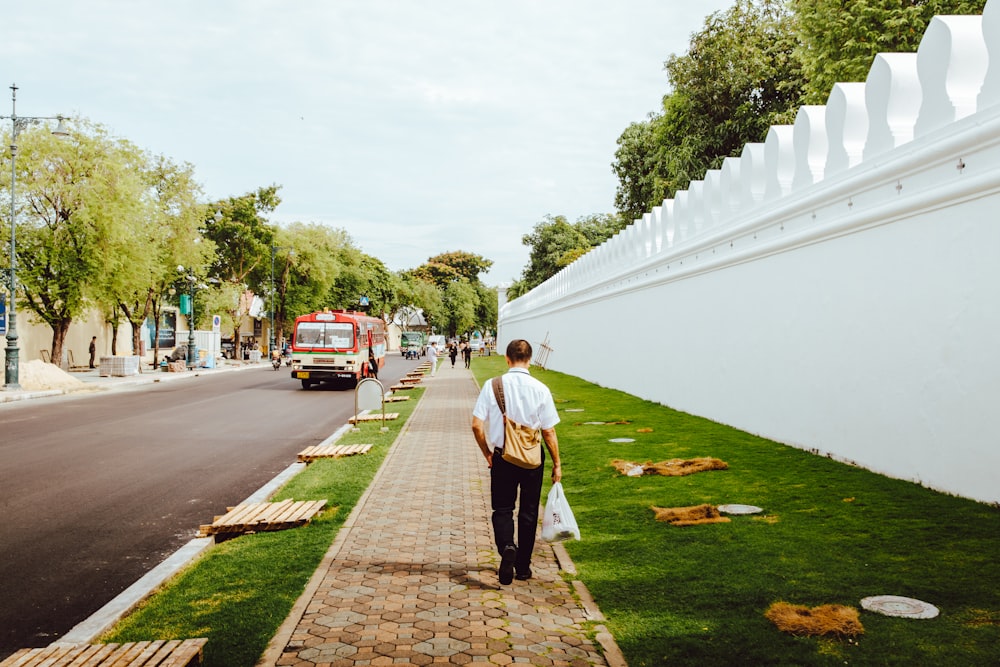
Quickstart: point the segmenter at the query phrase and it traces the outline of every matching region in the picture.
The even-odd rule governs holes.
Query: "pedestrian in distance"
[[[540,381],[530,375],[529,371],[532,349],[527,340],[514,340],[506,348],[508,371],[500,378],[506,410],[503,414],[491,381],[484,383],[473,410],[472,431],[490,469],[492,522],[495,540],[501,558],[498,574],[501,585],[509,585],[515,577],[519,580],[531,579],[532,574],[530,566],[538,521],[539,504],[545,465],[544,448],[541,453],[541,463],[537,468],[525,469],[503,459],[505,418],[540,431],[542,439],[552,459],[551,479],[553,483],[561,481],[561,462],[555,426],[560,421],[550,390]],[[517,508],[516,541],[514,518],[515,504]]]
[[[96,343],[97,337],[93,336],[91,341],[89,345],[89,369],[95,369],[96,351]]]
[[[454,369],[457,358],[458,352],[458,348],[456,343],[451,343],[449,351],[449,355],[451,362],[451,367]]]
[[[470,343],[463,343],[463,348],[462,350],[465,367],[467,369],[471,367],[472,348]]]

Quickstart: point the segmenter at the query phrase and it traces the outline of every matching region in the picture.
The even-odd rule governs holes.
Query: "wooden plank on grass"
[[[309,522],[327,503],[326,499],[314,501],[295,501],[290,499],[276,503],[251,503],[238,506],[231,512],[208,525],[201,525],[200,530],[202,536],[274,530],[279,530]]]
[[[298,462],[310,462],[319,458],[336,458],[357,455],[366,453],[374,446],[370,444],[357,444],[355,445],[338,445],[316,446],[308,447],[297,455]]]
[[[372,413],[373,414],[361,415],[349,418],[348,422],[353,423],[367,421],[382,421],[384,415]],[[384,420],[394,420],[399,417],[399,413],[386,413],[384,416]]]
[[[208,640],[204,638],[179,640],[160,640],[124,643],[96,644],[77,646],[58,646],[20,650],[0,662],[0,667],[184,667],[201,664],[203,648]]]

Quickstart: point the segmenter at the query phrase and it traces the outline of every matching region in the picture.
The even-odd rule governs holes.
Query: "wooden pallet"
[[[383,400],[388,403],[391,402],[399,402],[406,401],[410,400],[411,396],[388,396]]]
[[[400,382],[404,384],[416,384],[422,382],[423,376],[419,377],[404,377],[400,379]]]
[[[402,384],[391,386],[389,390],[396,391],[404,391],[412,389],[417,386],[413,383],[408,384]]]
[[[281,530],[306,524],[326,506],[328,500],[304,501],[294,501],[290,499],[280,502],[248,503],[229,509],[225,515],[215,518],[212,524],[200,526],[200,535],[204,536]]]
[[[357,444],[353,445],[337,445],[315,446],[308,447],[297,455],[297,460],[301,462],[308,462],[320,458],[335,458],[363,454],[367,453],[373,446],[372,444]]]
[[[121,665],[132,667],[183,667],[202,664],[202,650],[208,640],[204,638],[196,639],[99,644],[76,646],[54,646],[19,650],[0,663],[0,667],[83,667],[109,667]]]
[[[380,413],[371,413],[364,415],[360,415],[356,417],[353,416],[348,419],[348,423],[354,423],[368,421],[382,421],[384,416]],[[399,413],[385,413],[384,418],[386,421],[390,420],[394,420],[399,417]]]

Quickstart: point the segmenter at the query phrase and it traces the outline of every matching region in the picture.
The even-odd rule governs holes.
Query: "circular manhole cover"
[[[928,619],[936,617],[939,611],[936,607],[925,602],[910,598],[892,595],[882,595],[863,598],[860,605],[867,610],[889,616],[922,619]]]
[[[630,438],[614,438],[609,440],[609,442],[618,443],[630,443],[635,441],[634,439]]]
[[[718,506],[719,512],[736,515],[750,514],[754,514],[763,512],[763,509],[757,506],[741,504],[724,504]]]

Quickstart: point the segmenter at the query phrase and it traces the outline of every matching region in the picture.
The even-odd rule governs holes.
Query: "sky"
[[[152,153],[191,164],[208,202],[279,184],[282,203],[269,217],[273,223],[314,222],[346,230],[356,245],[394,271],[415,268],[436,254],[459,250],[476,253],[494,262],[483,282],[495,286],[519,278],[529,259],[521,238],[548,215],[562,215],[572,222],[586,215],[613,212],[617,180],[611,168],[618,137],[627,126],[657,111],[670,86],[662,64],[673,54],[685,54],[692,33],[699,31],[710,13],[730,7],[733,0],[423,0],[172,0],[168,2],[35,0],[6,7],[0,27],[0,115],[10,115],[8,86],[17,83],[17,113],[22,116],[81,115]]]

